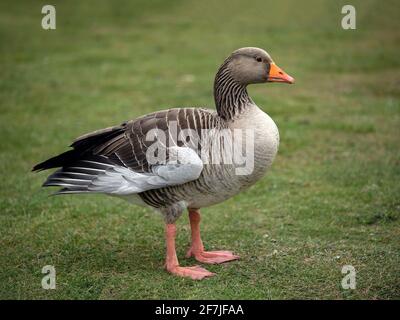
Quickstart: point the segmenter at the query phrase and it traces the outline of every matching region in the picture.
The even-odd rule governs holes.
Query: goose
[[[177,230],[175,223],[184,211],[188,209],[191,232],[191,244],[186,257],[193,257],[200,263],[217,264],[235,260],[240,257],[229,251],[206,251],[200,235],[200,209],[222,202],[247,188],[263,177],[272,164],[279,147],[279,131],[274,121],[253,102],[246,89],[249,84],[275,82],[293,84],[294,79],[277,66],[265,50],[253,47],[246,47],[234,51],[226,58],[216,73],[214,84],[214,98],[216,110],[201,108],[175,108],[151,113],[130,121],[80,136],[70,145],[71,149],[34,166],[32,171],[59,168],[48,177],[43,186],[55,186],[62,187],[54,194],[100,193],[121,198],[137,205],[149,206],[162,214],[165,224],[166,257],[165,269],[172,274],[197,280],[216,275],[199,265],[186,267],[180,265],[176,254],[175,241]]]

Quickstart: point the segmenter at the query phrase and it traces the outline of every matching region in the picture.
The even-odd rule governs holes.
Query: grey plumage
[[[248,75],[240,69],[244,63],[253,67],[249,59],[254,59],[255,55],[262,56],[266,62],[273,60],[261,49],[245,48],[234,52],[230,57],[226,59],[216,74],[214,85],[214,95],[217,112],[200,108],[176,108],[152,113],[136,119],[125,122],[120,125],[93,132],[77,138],[72,145],[70,150],[35,166],[34,171],[61,167],[47,178],[43,186],[61,186],[56,194],[87,193],[99,192],[119,196],[133,202],[145,204],[158,209],[163,213],[167,222],[172,223],[178,218],[185,207],[198,208],[223,201],[257,181],[265,172],[272,162],[278,148],[279,138],[277,129],[272,120],[256,106],[247,93]],[[186,149],[185,143],[173,138],[171,123],[177,123],[178,136],[183,129],[193,129],[201,136],[203,129],[214,129],[218,131],[225,129],[255,129],[255,169],[251,174],[241,177],[235,174],[235,164],[199,164],[195,155],[186,155],[193,161],[176,169],[178,178],[173,181],[161,175],[158,165],[148,162],[146,153],[152,142],[146,140],[146,136],[152,129],[159,129],[172,139],[167,147],[169,152],[171,146]],[[204,148],[208,152],[208,147],[216,137],[211,134],[202,139],[200,147],[194,150],[199,159]],[[265,80],[258,66],[254,64],[254,75],[253,83],[261,82]],[[178,176],[185,176],[181,181]],[[222,144],[220,152],[224,152]]]

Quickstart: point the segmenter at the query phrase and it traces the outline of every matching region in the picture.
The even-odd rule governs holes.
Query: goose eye
[[[260,57],[256,57],[256,61],[261,62],[262,62],[262,58]]]

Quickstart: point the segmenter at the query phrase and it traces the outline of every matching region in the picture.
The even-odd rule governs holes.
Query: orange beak
[[[295,81],[295,79],[286,73],[273,62],[271,63],[270,64],[270,68],[267,82],[279,82],[293,84]]]

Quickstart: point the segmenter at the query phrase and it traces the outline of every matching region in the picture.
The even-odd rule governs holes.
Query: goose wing
[[[57,194],[91,192],[98,192],[112,194],[123,195],[142,192],[147,190],[182,184],[197,179],[200,175],[203,168],[203,163],[199,156],[200,150],[194,150],[178,139],[180,131],[187,129],[192,129],[200,133],[201,129],[210,129],[217,125],[218,119],[212,111],[206,109],[188,108],[177,108],[153,113],[131,121],[125,122],[120,125],[96,131],[77,138],[71,145],[72,149],[34,166],[33,171],[37,171],[60,167],[57,171],[50,175],[43,186],[59,186],[63,188]],[[149,151],[153,147],[156,152],[165,152],[165,161],[149,161]],[[160,139],[158,135],[164,136],[167,140]],[[158,144],[155,149],[155,142]],[[149,136],[154,138],[149,140]]]

